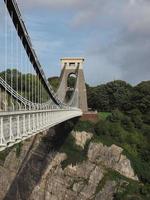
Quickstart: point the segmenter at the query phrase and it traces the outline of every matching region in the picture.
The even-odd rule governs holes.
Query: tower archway
[[[65,102],[66,100],[66,94],[68,90],[68,85],[70,81],[71,80],[67,80],[69,79],[67,78],[71,76],[72,84],[76,85],[76,87],[78,88],[73,87],[78,91],[78,106],[83,112],[87,112],[88,110],[87,99],[87,95],[85,81],[83,70],[83,66],[84,60],[83,58],[64,58],[62,59],[61,60],[61,70],[62,70],[61,74],[60,85],[57,91],[57,94],[60,100]],[[73,78],[72,76],[75,76],[75,81],[78,77],[79,84],[75,84],[76,81],[73,82]]]
[[[67,90],[65,98],[65,102],[68,103],[71,99],[73,95],[73,94],[75,91],[76,83],[77,79],[77,75],[75,73],[71,73],[68,75],[67,82]]]

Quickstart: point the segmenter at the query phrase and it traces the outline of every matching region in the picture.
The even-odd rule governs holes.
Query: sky
[[[84,57],[85,59],[84,70],[86,82],[91,85],[96,85],[118,79],[124,80],[134,85],[144,80],[150,80],[150,4],[150,0],[70,0],[17,0],[30,36],[35,50],[43,67],[47,77],[60,75],[60,59],[63,57]],[[4,41],[2,34],[2,26],[4,19],[4,15],[1,8],[0,15],[0,41],[3,45]],[[0,61],[4,58],[4,52],[0,54]],[[10,62],[15,58],[11,58],[13,54],[9,56]],[[0,51],[2,51],[2,44],[0,46]],[[1,7],[3,0],[0,4]]]

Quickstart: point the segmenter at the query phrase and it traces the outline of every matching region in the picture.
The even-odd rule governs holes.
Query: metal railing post
[[[21,138],[20,135],[20,118],[18,114],[17,119],[17,138],[20,139]]]
[[[28,118],[28,134],[31,134],[31,117],[29,113]]]
[[[26,129],[26,118],[24,114],[23,117],[23,137],[26,137],[27,136]]]
[[[6,144],[6,142],[4,136],[4,131],[3,133],[4,129],[3,131],[3,124],[4,126],[3,122],[3,118],[1,118],[0,121],[1,126],[0,131],[0,146],[5,146]]]
[[[36,123],[36,128],[38,131],[39,125],[39,117],[37,112],[36,117],[36,121],[37,125]]]
[[[33,129],[34,133],[36,129],[35,117],[35,114],[33,114]]]
[[[9,142],[13,142],[14,141],[14,137],[12,131],[12,116],[10,116],[9,119]]]

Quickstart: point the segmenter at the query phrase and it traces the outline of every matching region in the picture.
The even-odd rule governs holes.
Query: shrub
[[[108,135],[108,122],[106,121],[100,121],[96,123],[95,127],[95,131],[97,135]]]
[[[109,116],[108,115],[108,120],[112,122],[119,122],[124,118],[124,114],[117,109],[111,112],[113,113]]]
[[[141,112],[137,109],[134,109],[131,111],[130,112],[131,119],[134,124],[135,128],[141,128],[143,123],[142,116]]]
[[[93,134],[94,130],[94,124],[92,122],[88,121],[81,121],[79,120],[75,126],[74,129],[76,131],[81,131],[92,132]]]

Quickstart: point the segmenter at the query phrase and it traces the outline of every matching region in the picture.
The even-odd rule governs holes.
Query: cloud
[[[121,78],[133,84],[135,84],[143,80],[150,80],[150,58],[149,54],[150,48],[150,30],[149,26],[150,22],[150,2],[145,0],[130,1],[127,3],[116,4],[119,2],[115,4],[111,11],[111,15],[109,16],[110,13],[109,11],[105,13],[107,17],[101,16],[105,18],[99,25],[98,28],[104,27],[103,32],[106,28],[111,34],[106,37],[102,43],[102,36],[96,36],[91,39],[90,46],[88,49],[88,57],[93,54],[93,66],[94,64],[94,60],[103,57],[108,61],[105,64],[106,73],[103,75],[102,79],[108,80],[110,78],[110,74],[114,74],[114,72]],[[100,60],[96,65],[99,63],[99,71],[97,67],[92,67],[92,70],[95,71],[95,77],[102,69],[100,64],[104,62]],[[106,22],[106,19],[108,20],[106,24],[102,25],[101,23]],[[119,10],[116,10],[117,6],[119,6]],[[115,34],[112,33],[115,28]],[[101,34],[98,30],[97,33]],[[110,35],[111,39],[108,37]],[[112,23],[112,26],[109,24]],[[108,15],[109,19],[107,19]]]
[[[62,56],[84,56],[86,59],[85,67],[86,81],[92,84],[96,84],[116,79],[123,79],[131,83],[135,84],[143,80],[150,79],[150,58],[149,54],[150,50],[150,25],[150,0],[92,0],[44,0],[17,0],[23,12],[23,17],[26,23],[34,45],[42,61],[46,66],[53,65],[53,72],[60,71],[55,69],[58,64],[58,59]]]
[[[63,17],[63,12],[73,12],[68,21],[71,30],[78,32],[83,31],[86,38],[83,54],[87,57],[86,71],[86,75],[91,83],[95,84],[102,81],[108,81],[114,78],[121,78],[134,84],[145,79],[150,79],[149,75],[150,73],[150,58],[149,54],[150,48],[149,42],[150,38],[150,0],[144,0],[96,0],[93,1],[89,0],[43,0],[26,0],[26,6],[30,6],[34,5],[37,7],[45,7],[50,10],[55,10],[57,15],[58,10],[61,10]]]
[[[83,7],[85,2],[84,0],[83,1],[77,0],[54,0],[56,1],[50,0],[27,0],[25,1],[27,2],[23,3],[22,0],[18,0],[19,3],[20,1],[20,4],[24,4],[24,7],[29,8],[27,9],[34,8],[40,8],[57,9],[61,9],[74,8],[72,7],[76,8]],[[91,1],[87,0],[87,2],[89,2]]]

